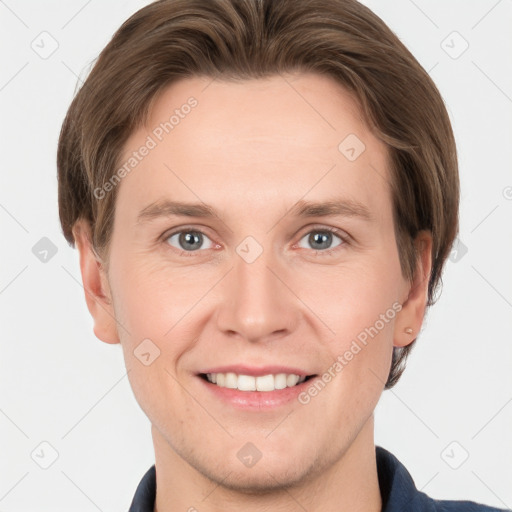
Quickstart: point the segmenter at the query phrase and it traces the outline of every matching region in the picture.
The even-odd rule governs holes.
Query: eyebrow
[[[369,222],[374,221],[374,216],[366,205],[350,199],[342,198],[316,202],[300,200],[284,215],[295,216],[299,218],[333,216],[356,217]],[[167,200],[162,200],[152,203],[140,211],[137,217],[137,225],[162,217],[179,216],[205,218],[220,218],[215,209],[204,203],[190,203]]]

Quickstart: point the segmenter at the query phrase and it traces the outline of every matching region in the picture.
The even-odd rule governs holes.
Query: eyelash
[[[315,256],[321,255],[322,256],[329,257],[349,243],[349,236],[345,234],[342,231],[332,227],[318,226],[313,226],[310,230],[304,233],[294,246],[295,248],[298,244],[305,236],[315,232],[324,233],[330,233],[338,237],[342,242],[337,246],[322,250],[316,249],[310,249]],[[198,233],[208,238],[211,238],[200,229],[185,226],[173,231],[164,233],[162,236],[162,242],[173,250],[178,252],[178,256],[183,256],[187,257],[194,256],[202,250],[192,251],[183,251],[167,243],[168,239],[174,235],[182,233]],[[216,244],[213,240],[212,244]]]

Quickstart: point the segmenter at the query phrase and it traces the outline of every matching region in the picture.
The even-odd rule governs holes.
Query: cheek
[[[172,397],[172,402],[177,407],[186,407],[187,401],[175,379],[180,378],[177,374],[176,365],[183,353],[192,346],[195,338],[188,328],[195,312],[193,306],[204,293],[199,279],[194,278],[189,271],[172,272],[160,265],[127,261],[120,261],[112,275],[112,288],[114,296],[115,316],[117,320],[123,327],[118,327],[126,367],[131,387],[139,405],[149,418],[158,418],[161,413],[161,401],[157,398],[164,396]]]
[[[399,297],[400,270],[398,261],[389,260],[386,262],[367,262],[358,268],[338,268],[334,273],[331,268],[329,279],[323,279],[318,275],[310,275],[307,282],[303,282],[302,294],[312,306],[313,311],[329,329],[324,343],[332,361],[340,362],[330,373],[345,374],[346,385],[366,387],[369,381],[375,382],[378,387],[385,383],[391,361],[395,320],[401,308]],[[321,282],[321,286],[313,285]]]
[[[173,269],[162,263],[132,261],[128,260],[116,266],[116,273],[112,276],[113,288],[115,293],[116,315],[131,334],[124,339],[134,344],[141,336],[163,340],[169,338],[177,325],[187,321],[187,317],[201,298],[215,284],[215,275],[209,272],[196,267]]]
[[[296,273],[301,279],[295,278],[294,288],[312,310],[331,330],[331,338],[342,339],[354,337],[361,331],[373,325],[384,314],[390,309],[388,316],[391,320],[395,317],[393,306],[397,301],[399,297],[400,270],[398,261],[390,260],[384,262],[381,257],[363,258],[357,263],[335,267],[314,269]],[[387,328],[390,322],[386,322]]]

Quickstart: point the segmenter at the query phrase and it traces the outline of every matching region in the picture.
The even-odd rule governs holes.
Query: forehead
[[[118,201],[126,206],[141,208],[162,197],[201,201],[218,206],[236,205],[242,201],[247,208],[254,202],[283,205],[291,205],[301,198],[315,200],[345,193],[347,197],[383,209],[389,206],[389,184],[386,147],[369,130],[352,95],[331,78],[315,74],[298,74],[240,81],[230,81],[200,77],[181,79],[168,87],[155,98],[145,125],[134,132],[127,141],[120,165],[127,162],[143,146],[151,147],[122,181]]]
[[[267,78],[231,81],[201,77],[182,79],[163,90],[154,100],[145,128],[150,130],[171,119],[174,113],[181,115],[171,121],[173,138],[177,140],[184,131],[187,137],[179,142],[195,143],[188,135],[190,129],[199,130],[201,146],[213,149],[224,143],[233,146],[244,146],[244,150],[252,148],[258,153],[261,145],[270,150],[272,141],[284,151],[289,147],[314,146],[320,150],[330,147],[349,130],[357,131],[362,138],[368,138],[369,134],[353,95],[329,77],[312,73],[291,75],[275,75]],[[198,104],[190,109],[185,106],[192,97]],[[166,132],[164,127],[164,136],[172,134]],[[183,115],[180,110],[189,112]]]

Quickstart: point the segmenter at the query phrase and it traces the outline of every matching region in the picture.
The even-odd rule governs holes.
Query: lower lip
[[[298,395],[306,389],[311,383],[315,377],[309,379],[295,386],[273,391],[241,391],[237,389],[218,386],[200,377],[198,377],[208,390],[221,400],[235,407],[240,409],[261,411],[263,409],[273,409],[284,405],[294,400],[298,400]]]

